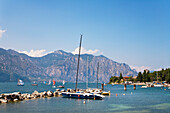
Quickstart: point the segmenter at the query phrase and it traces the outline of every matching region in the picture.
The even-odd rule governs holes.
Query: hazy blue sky
[[[29,54],[42,54],[61,49],[69,52],[73,52],[78,47],[79,43],[80,34],[83,34],[83,42],[84,52],[89,53],[93,53],[96,55],[102,54],[107,57],[115,61],[122,63],[126,63],[138,70],[148,68],[152,70],[161,68],[170,67],[170,0],[26,0],[0,0],[0,48],[12,49]]]

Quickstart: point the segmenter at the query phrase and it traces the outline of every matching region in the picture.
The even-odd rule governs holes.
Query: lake
[[[29,100],[26,100],[18,102],[4,104],[0,104],[0,113],[65,113],[63,112],[72,113],[169,113],[170,111],[170,90],[167,89],[169,88],[152,88],[142,89],[141,86],[137,86],[136,90],[133,90],[133,86],[129,85],[127,85],[127,91],[124,91],[124,86],[122,85],[115,85],[113,86],[109,84],[105,86],[105,90],[110,90],[112,95],[108,96],[104,96],[106,97],[102,100],[91,100],[87,99],[85,104],[83,104],[84,99],[75,99],[59,97],[41,98]],[[17,86],[17,83],[0,83],[0,94],[5,93],[9,93],[18,91],[22,93],[31,93],[35,90],[40,91],[38,92],[46,91],[50,90],[54,92],[56,90],[50,85],[40,84],[37,86],[31,86],[31,83],[27,83],[26,82],[24,86]],[[68,88],[75,88],[75,83],[66,83],[65,85],[65,89]],[[85,83],[79,83],[77,88],[80,88],[84,89],[86,85]],[[89,83],[89,87],[91,88],[95,88],[97,84],[93,83]],[[57,86],[63,84],[57,82],[56,84]],[[117,94],[118,96],[115,95]]]

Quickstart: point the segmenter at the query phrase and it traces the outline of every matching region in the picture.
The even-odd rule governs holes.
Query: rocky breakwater
[[[63,92],[66,90],[62,90],[60,91],[59,89],[56,89],[56,91],[52,92],[53,91],[49,91],[39,92],[35,90],[32,94],[26,93],[21,94],[20,92],[7,93],[1,94],[0,95],[0,103],[4,103],[13,102],[26,100],[30,99],[43,98],[49,97],[60,96],[62,95],[62,91]]]

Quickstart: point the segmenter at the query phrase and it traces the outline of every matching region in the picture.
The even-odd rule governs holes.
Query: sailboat
[[[80,41],[79,51],[78,60],[77,70],[76,81],[75,92],[62,92],[62,96],[66,98],[71,98],[86,99],[95,99],[93,100],[98,99],[102,99],[105,97],[103,95],[91,93],[86,93],[82,91],[77,91],[77,87],[78,75],[79,68],[80,54],[81,48],[82,36],[81,34]]]
[[[38,85],[35,81],[30,85],[34,86],[38,86]]]
[[[109,95],[110,95],[110,91],[103,91],[103,90],[98,88],[98,81],[99,67],[99,63],[98,61],[97,72],[97,84],[96,88],[90,88],[85,91],[96,94]]]
[[[97,84],[96,88],[87,88],[86,91],[90,93],[99,94],[103,93],[102,92],[102,90],[100,89],[98,89],[98,77],[99,67],[99,63],[98,61],[97,74]],[[87,77],[87,79],[88,79],[88,78]]]
[[[20,79],[18,79],[17,87],[18,86],[24,86],[24,82]]]
[[[65,82],[63,79],[63,84],[64,86]]]
[[[50,79],[47,85],[51,85],[51,81]]]
[[[53,80],[53,86],[51,87],[56,88],[55,84],[56,82],[57,81]]]
[[[65,82],[64,79],[62,83],[64,84],[62,85],[56,86],[59,88],[64,88],[65,86],[64,87]]]

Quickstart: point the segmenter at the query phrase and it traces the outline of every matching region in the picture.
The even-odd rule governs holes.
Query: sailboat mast
[[[80,56],[81,48],[82,36],[81,34],[80,41],[79,49],[78,62],[77,69],[76,82],[75,91],[77,88],[77,83],[78,77],[79,65]]]
[[[98,87],[98,77],[99,67],[99,63],[98,61],[97,73],[97,89]]]
[[[86,88],[88,88],[88,62],[89,56],[87,56],[87,66],[86,70],[87,68],[86,73]]]

